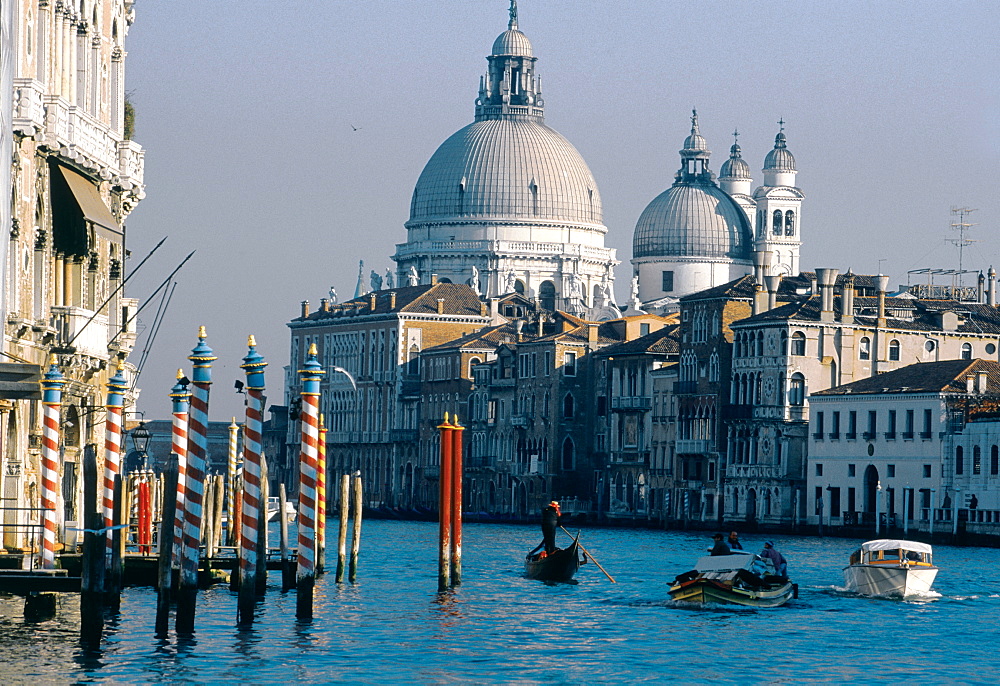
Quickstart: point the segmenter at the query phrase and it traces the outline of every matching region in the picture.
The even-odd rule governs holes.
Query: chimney
[[[329,312],[330,310],[329,303],[329,299],[325,298],[321,298],[320,303],[320,311],[325,312]]]
[[[438,276],[436,273],[432,273],[430,277],[430,284],[435,286],[438,282]]]
[[[436,302],[437,304],[436,308],[437,314],[444,314],[444,298],[438,298]]]
[[[390,310],[394,310],[396,306],[396,295],[397,295],[395,291],[391,291],[389,294],[389,306]]]
[[[310,311],[309,306],[309,301],[305,300],[301,302],[301,317],[305,318],[309,316]]]
[[[988,271],[987,304],[995,308],[996,305],[996,273],[993,267],[991,265]]]
[[[821,299],[821,307],[820,320],[826,322],[832,322],[834,318],[833,304],[834,300],[834,288],[839,270],[835,269],[824,268],[816,270]]]
[[[755,282],[758,290],[763,290],[764,284],[764,277],[768,275],[772,257],[772,251],[754,251],[753,256]]]
[[[879,274],[876,278],[878,291],[878,297],[877,326],[882,327],[886,327],[885,298],[889,281],[889,277],[884,275]]]
[[[977,376],[976,391],[979,394],[984,394],[987,392],[988,378],[988,372],[982,370],[977,372]]]
[[[370,310],[373,314],[376,309],[377,295],[374,291],[369,294],[369,301]]]
[[[813,274],[809,274],[808,278],[810,282],[810,289],[809,294],[810,296],[818,294],[817,281],[817,277]]]
[[[849,269],[844,279],[841,302],[841,319],[842,323],[853,323],[854,317],[855,278],[853,272]]]
[[[986,278],[981,271],[978,276],[977,289],[977,303],[981,304],[985,302],[985,284]]]
[[[596,343],[598,341],[599,325],[598,323],[587,323],[587,336],[588,342],[592,343]]]
[[[966,377],[966,392],[971,395],[975,389],[974,382],[975,376],[969,373]]]
[[[781,275],[769,275],[764,277],[768,296],[767,301],[767,310],[773,310],[776,306],[776,299],[777,293],[781,280]]]
[[[515,323],[516,338],[517,342],[523,342],[523,334],[524,320],[519,319]]]

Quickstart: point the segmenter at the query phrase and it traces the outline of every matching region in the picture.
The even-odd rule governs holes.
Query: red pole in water
[[[452,535],[451,558],[451,585],[460,585],[462,570],[462,518],[463,496],[463,462],[462,439],[464,428],[458,424],[457,415],[454,420],[452,435],[452,495],[451,520]]]
[[[151,551],[151,501],[149,484],[145,472],[137,485],[138,495],[138,541],[140,554],[145,555],[149,555]]]
[[[449,416],[446,411],[443,423],[437,427],[440,431],[440,463],[439,536],[439,580],[438,588],[439,592],[447,590],[451,585],[451,538],[452,502],[452,461],[453,451],[452,438],[453,428],[449,422]]]

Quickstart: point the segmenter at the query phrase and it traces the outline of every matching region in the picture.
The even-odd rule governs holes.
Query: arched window
[[[419,350],[416,345],[412,345],[409,350],[408,354],[407,373],[413,375],[418,375],[420,371],[419,360]]]
[[[468,371],[468,378],[473,379],[473,371],[476,365],[478,365],[482,363],[481,359],[477,357],[472,357],[469,362]]]
[[[561,454],[562,469],[568,471],[574,469],[575,457],[575,447],[571,437],[566,437],[563,443]]]
[[[783,213],[779,210],[774,210],[773,215],[772,226],[772,230],[774,235],[782,235],[783,231]]]
[[[900,344],[898,340],[893,339],[889,342],[888,351],[888,356],[890,361],[900,361]]]
[[[955,450],[955,474],[960,475],[964,474],[964,454],[962,446],[957,446]]]
[[[859,360],[871,360],[871,340],[867,337],[861,337],[859,344]]]
[[[788,335],[786,331],[782,330],[780,333],[780,350],[781,354],[787,356],[789,348],[788,345]]]
[[[764,237],[766,230],[766,216],[763,210],[759,210],[757,214],[757,237]]]
[[[556,290],[553,282],[548,280],[542,282],[539,286],[539,300],[540,304],[543,309],[551,310],[555,309]]]
[[[789,401],[792,406],[803,406],[805,397],[805,377],[800,373],[796,372],[790,377],[789,392]]]
[[[563,401],[563,418],[573,418],[575,410],[575,403],[573,395],[571,393],[567,393]]]
[[[793,236],[795,231],[795,222],[794,213],[791,209],[785,212],[785,236]]]
[[[972,360],[973,352],[971,344],[967,343],[963,343],[961,349],[961,359]]]
[[[755,345],[755,355],[759,357],[763,355],[763,336],[764,336],[762,331],[758,331],[756,336]]]
[[[794,356],[802,356],[806,355],[806,341],[805,334],[799,330],[793,333],[791,341],[791,354]]]

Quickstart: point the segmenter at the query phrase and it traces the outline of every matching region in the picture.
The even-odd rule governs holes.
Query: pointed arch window
[[[563,470],[569,471],[574,469],[575,459],[575,447],[572,438],[566,437],[563,442],[561,454],[561,465]]]
[[[563,417],[569,419],[574,417],[575,413],[575,401],[573,396],[571,393],[567,393],[563,401]]]
[[[772,225],[772,230],[773,234],[778,236],[782,235],[783,231],[783,214],[781,210],[774,210],[773,214]]]
[[[786,236],[794,236],[795,232],[795,220],[794,211],[790,210],[787,210],[784,217],[785,233]]]

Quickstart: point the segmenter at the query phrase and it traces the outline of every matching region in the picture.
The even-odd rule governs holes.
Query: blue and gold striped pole
[[[325,372],[318,360],[316,344],[311,344],[306,361],[299,373],[302,381],[300,422],[301,430],[298,527],[297,605],[296,615],[298,619],[311,619],[313,615],[313,591],[315,579],[316,532],[317,468],[320,435],[319,424],[320,379]]]

